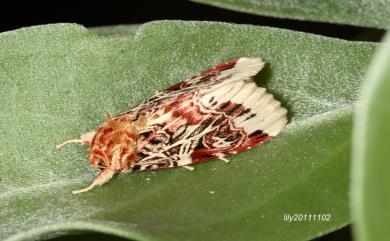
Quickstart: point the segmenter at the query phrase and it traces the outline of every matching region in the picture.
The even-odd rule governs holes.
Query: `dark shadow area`
[[[131,240],[110,235],[98,233],[85,233],[81,234],[76,234],[59,237],[47,240],[50,241],[131,241]],[[353,241],[352,236],[351,227],[350,225],[334,232],[330,233],[319,238],[314,239],[311,241]]]
[[[99,233],[85,233],[81,234],[76,234],[68,235],[51,239],[47,240],[50,241],[133,241],[130,239],[121,238],[119,237],[110,235]]]
[[[314,239],[311,241],[352,241],[353,239],[351,228],[351,225],[349,225],[341,229],[328,234],[319,238]]]
[[[227,10],[193,2],[181,0],[157,1],[146,0],[144,1],[113,1],[97,3],[92,5],[81,2],[74,3],[64,1],[39,3],[18,5],[1,8],[0,13],[0,32],[35,25],[64,22],[73,23],[78,23],[87,27],[98,26],[124,24],[144,23],[149,21],[169,19],[172,20],[189,20],[218,21],[242,24],[248,24],[277,27],[344,39],[353,40],[360,36],[364,36],[363,40],[370,41],[379,41],[383,35],[385,31],[375,29],[342,25],[274,18],[266,17]]]
[[[272,78],[273,74],[272,69],[269,64],[266,63],[264,67],[253,79],[254,81],[258,86],[266,88],[269,93],[273,95],[275,99],[279,100],[282,104],[282,107],[286,108],[288,112],[287,113],[287,117],[289,122],[290,122],[292,117],[295,113],[292,110],[291,106],[287,100],[281,95],[281,93],[276,92],[270,88],[269,87],[269,82]]]

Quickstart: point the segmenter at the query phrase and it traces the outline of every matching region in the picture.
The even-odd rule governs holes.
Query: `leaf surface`
[[[127,24],[122,25],[114,25],[104,26],[94,27],[88,28],[89,31],[96,34],[96,35],[103,36],[118,35],[116,36],[127,35],[134,35],[137,31],[141,25],[141,24]]]

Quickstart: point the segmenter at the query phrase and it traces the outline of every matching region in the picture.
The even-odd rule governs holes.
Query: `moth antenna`
[[[61,144],[57,145],[56,146],[57,149],[59,149],[68,144],[73,143],[80,143],[86,145],[90,145],[94,137],[96,132],[94,131],[90,132],[88,132],[81,135],[80,138],[81,139],[74,139],[68,140]]]
[[[70,139],[72,140],[68,140],[64,142],[61,144],[56,145],[56,148],[59,149],[68,144],[73,143],[83,143],[82,139]]]
[[[107,182],[112,178],[115,173],[116,172],[110,169],[106,169],[100,173],[88,187],[78,190],[72,191],[72,194],[78,194],[89,191],[90,190],[97,186],[100,186]]]

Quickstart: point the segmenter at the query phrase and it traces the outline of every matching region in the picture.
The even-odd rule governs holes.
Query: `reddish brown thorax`
[[[98,128],[90,146],[90,153],[88,158],[92,165],[96,166],[102,170],[108,168],[116,172],[126,172],[131,171],[132,164],[136,162],[138,158],[137,153],[137,143],[139,130],[145,125],[145,118],[141,117],[136,121],[132,121],[130,115],[123,115],[118,117],[112,117],[108,116],[105,122]]]

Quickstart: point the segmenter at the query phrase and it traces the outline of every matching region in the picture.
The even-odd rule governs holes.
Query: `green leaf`
[[[88,28],[89,31],[96,34],[97,35],[102,36],[121,35],[134,35],[141,25],[139,24],[129,24],[127,25],[118,25],[108,26],[94,27]]]
[[[358,95],[357,90],[376,45],[371,43],[350,42],[273,28],[203,22],[161,21],[143,25],[134,37],[99,37],[76,25],[51,25],[28,28],[0,34],[0,97],[1,109],[0,130],[0,211],[0,240],[27,240],[84,231],[95,231],[140,240],[306,240],[349,224],[348,181],[352,109]],[[154,93],[196,73],[237,56],[262,56],[267,62],[266,68],[255,78],[259,85],[264,86],[280,100],[289,112],[289,124],[279,136],[261,146],[230,157],[231,164],[215,161],[197,165],[194,173],[182,168],[120,175],[109,183],[88,193],[75,196],[69,191],[88,185],[96,174],[86,159],[88,149],[73,144],[58,152],[54,145],[96,128],[104,119],[107,112],[114,114],[128,109]],[[283,214],[331,214],[330,221],[283,222]]]
[[[353,25],[383,29],[387,29],[390,25],[390,0],[372,0],[368,1],[358,0],[347,0],[343,1],[335,0],[323,0],[319,1],[305,0],[191,0],[193,1],[238,11],[281,18],[288,18],[301,20],[305,20]]]
[[[388,239],[390,233],[388,228],[390,221],[390,190],[388,185],[390,181],[390,166],[389,159],[390,153],[388,137],[390,136],[390,109],[389,105],[390,99],[390,36],[388,33],[385,42],[378,52],[370,67],[361,102],[355,117],[353,159],[354,168],[352,169],[354,178],[352,183],[353,197],[351,204],[353,213],[356,219],[355,233],[359,241],[367,241],[371,240],[384,241]]]

